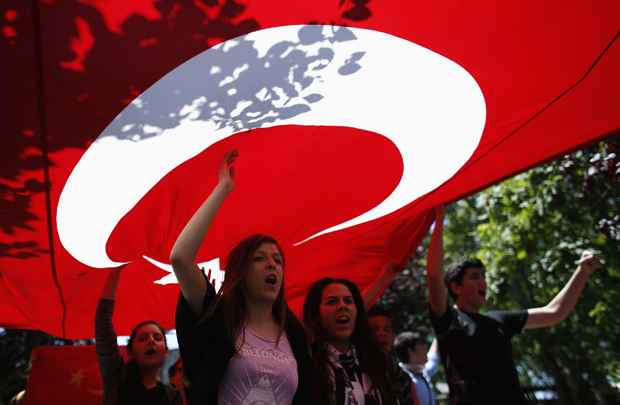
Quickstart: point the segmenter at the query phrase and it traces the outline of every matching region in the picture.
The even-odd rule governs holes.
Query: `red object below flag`
[[[43,404],[100,404],[103,400],[103,389],[94,346],[42,346],[34,349],[31,356],[32,368],[26,389],[25,405]]]
[[[6,71],[4,85],[10,97],[2,151],[5,163],[1,171],[2,225],[0,232],[0,324],[6,327],[39,329],[64,338],[91,338],[96,302],[109,268],[129,261],[123,273],[115,316],[116,331],[125,335],[138,320],[156,319],[171,328],[178,289],[167,265],[170,248],[184,224],[215,185],[217,164],[227,149],[238,148],[237,185],[214,222],[199,256],[204,266],[218,271],[228,252],[241,238],[256,232],[274,234],[287,255],[286,286],[289,303],[299,309],[309,285],[322,276],[346,277],[365,287],[387,261],[404,262],[426,232],[432,220],[429,209],[438,204],[453,201],[542,162],[613,133],[620,128],[620,43],[620,5],[617,1],[521,3],[469,2],[431,3],[388,1],[358,2],[329,0],[284,3],[275,0],[248,3],[196,1],[147,2],[40,2],[35,10],[18,1],[2,2],[3,34],[0,44]]]

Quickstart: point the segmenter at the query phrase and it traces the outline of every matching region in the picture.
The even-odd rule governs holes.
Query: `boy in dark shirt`
[[[565,286],[550,303],[543,307],[514,311],[493,311],[483,315],[478,312],[486,300],[485,267],[479,259],[468,260],[443,274],[443,259],[442,230],[444,211],[443,207],[437,207],[435,226],[429,249],[428,272],[429,301],[432,323],[438,339],[440,352],[450,387],[450,402],[455,405],[486,404],[518,405],[527,403],[520,387],[512,353],[511,338],[523,330],[553,326],[565,319],[572,311],[590,275],[601,267],[600,261],[589,251],[583,251],[578,267]],[[448,306],[448,292],[456,302],[453,307]]]

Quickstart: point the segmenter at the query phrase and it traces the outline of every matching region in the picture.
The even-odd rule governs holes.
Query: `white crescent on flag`
[[[176,167],[223,139],[251,129],[287,125],[352,127],[373,132],[389,138],[400,151],[404,169],[400,181],[390,195],[367,212],[308,236],[301,242],[376,219],[395,211],[436,188],[455,174],[470,157],[478,145],[485,125],[486,109],[483,94],[475,79],[460,65],[422,46],[386,33],[366,29],[313,25],[293,25],[260,30],[222,43],[194,57],[167,74],[137,98],[109,124],[84,154],[66,182],[58,203],[57,216],[58,235],[65,249],[78,261],[93,268],[107,268],[122,265],[108,257],[105,245],[116,225],[159,180]]]

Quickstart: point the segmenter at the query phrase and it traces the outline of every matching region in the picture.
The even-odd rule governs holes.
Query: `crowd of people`
[[[443,207],[435,208],[436,219],[429,249],[427,274],[430,319],[435,333],[435,339],[408,330],[395,336],[390,313],[369,305],[399,270],[394,264],[387,264],[377,281],[362,292],[350,279],[322,278],[310,286],[303,308],[303,317],[300,321],[288,307],[285,297],[284,275],[286,262],[284,253],[276,240],[268,235],[251,235],[234,246],[225,263],[225,279],[218,290],[212,278],[197,266],[197,253],[219,209],[234,188],[234,164],[238,152],[232,151],[225,156],[219,169],[219,182],[183,229],[173,247],[170,258],[181,291],[176,311],[176,326],[181,359],[168,370],[172,385],[162,384],[157,378],[167,351],[164,331],[156,321],[143,321],[133,329],[127,348],[129,361],[125,362],[119,352],[112,324],[115,293],[122,270],[112,271],[103,290],[96,314],[96,346],[104,388],[104,404],[182,404],[255,405],[270,404],[379,405],[396,404],[436,405],[436,395],[431,380],[442,364],[447,379],[450,404],[526,404],[513,358],[511,338],[523,330],[553,326],[567,317],[573,309],[590,275],[601,266],[599,259],[589,251],[583,252],[571,279],[547,306],[520,310],[479,313],[486,300],[485,266],[480,260],[467,260],[444,272],[442,239]]]

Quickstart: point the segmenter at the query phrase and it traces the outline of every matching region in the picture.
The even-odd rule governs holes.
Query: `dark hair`
[[[246,317],[247,311],[245,297],[245,286],[243,282],[251,265],[254,253],[261,245],[267,243],[276,245],[281,255],[283,269],[285,264],[284,254],[278,242],[271,236],[260,234],[256,234],[246,238],[236,245],[229,254],[226,263],[224,280],[215,300],[207,310],[201,321],[203,321],[211,316],[217,308],[221,307],[227,332],[232,342],[236,342]],[[278,340],[285,329],[285,323],[289,309],[284,296],[285,289],[282,281],[279,293],[272,307],[273,318],[279,323],[280,329]],[[239,349],[235,343],[235,352]]]
[[[406,331],[408,332],[403,332],[396,336],[394,343],[394,350],[399,360],[403,363],[409,363],[409,350],[415,351],[417,345],[424,342],[418,335],[412,332]]]
[[[157,321],[151,320],[147,320],[141,322],[134,326],[131,332],[127,345],[127,350],[130,355],[133,350],[133,343],[135,339],[140,328],[146,325],[151,325],[149,324],[155,325],[164,336],[164,343],[167,350],[167,342],[165,338],[166,331]]]
[[[376,305],[372,307],[367,311],[367,318],[371,318],[377,316],[381,316],[386,318],[392,321],[392,315],[383,307]]]
[[[451,268],[445,273],[444,278],[444,283],[447,288],[450,295],[453,299],[457,299],[457,294],[454,293],[451,288],[451,283],[455,283],[461,286],[466,270],[470,268],[476,268],[480,269],[485,270],[485,266],[481,260],[477,258],[470,258]]]
[[[126,395],[125,391],[131,390],[130,386],[140,386],[142,380],[141,367],[133,357],[127,362],[127,370],[125,384],[122,384],[120,396]],[[127,345],[127,353],[131,355],[133,350],[133,344],[137,336],[139,329],[146,325],[155,325],[164,336],[164,344],[167,350],[167,342],[165,338],[165,330],[157,321],[151,320],[147,320],[139,323],[133,327]]]
[[[323,292],[326,287],[334,283],[341,284],[348,288],[353,298],[357,312],[356,320],[351,339],[351,343],[355,349],[361,368],[370,378],[374,387],[381,393],[382,403],[389,404],[394,402],[393,392],[387,374],[388,370],[386,357],[376,343],[374,335],[370,327],[360,292],[357,286],[351,281],[344,279],[322,278],[312,285],[306,297],[303,309],[303,318],[305,327],[313,340],[312,345],[313,362],[318,375],[315,381],[318,385],[315,391],[323,394],[322,403],[331,403],[331,395],[335,390],[329,370],[329,364],[327,346],[329,335],[321,323],[320,308]]]

